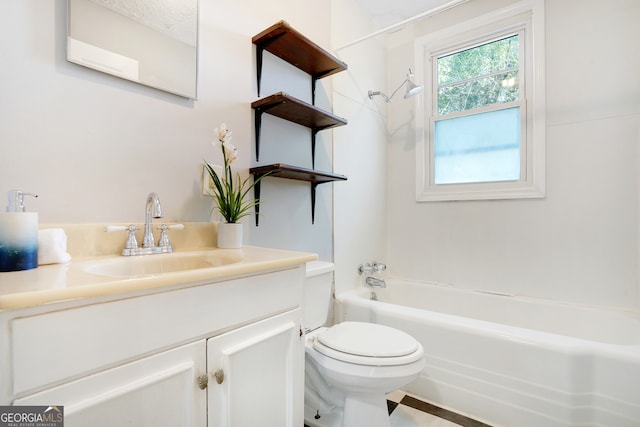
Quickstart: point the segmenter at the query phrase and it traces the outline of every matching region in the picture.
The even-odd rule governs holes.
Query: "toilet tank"
[[[303,325],[306,330],[313,330],[324,325],[327,322],[330,311],[331,303],[331,296],[333,280],[334,264],[326,261],[313,261],[306,264],[306,277],[303,290],[302,313]]]

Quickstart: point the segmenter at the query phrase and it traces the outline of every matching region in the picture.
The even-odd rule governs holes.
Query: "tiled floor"
[[[490,427],[489,425],[445,409],[430,404],[422,401],[401,391],[396,391],[387,396],[390,413],[390,421],[392,427]]]
[[[402,391],[397,391],[387,395],[387,401],[390,414],[390,419],[391,427],[492,427],[489,425],[454,412],[433,405],[420,400]]]

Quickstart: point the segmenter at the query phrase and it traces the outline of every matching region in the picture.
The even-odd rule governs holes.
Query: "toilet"
[[[331,305],[331,291],[334,266],[331,262],[316,261],[307,263],[302,308],[302,315],[305,331],[305,424],[310,427],[390,427],[386,398],[386,393],[399,389],[418,377],[425,365],[423,348],[417,340],[402,331],[383,325],[361,322],[343,322],[329,327],[325,326]]]

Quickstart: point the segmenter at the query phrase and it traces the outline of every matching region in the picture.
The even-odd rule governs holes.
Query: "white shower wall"
[[[457,287],[480,289],[590,304],[638,309],[639,294],[638,281],[640,101],[640,52],[635,46],[635,40],[640,40],[640,3],[632,0],[616,0],[608,3],[574,1],[546,2],[546,170],[547,192],[545,199],[416,203],[415,198],[415,161],[413,116],[422,112],[420,104],[396,102],[391,105],[388,120],[389,131],[387,170],[388,186],[387,213],[388,217],[387,262],[394,276],[450,284]],[[414,43],[401,40],[405,35],[398,33],[392,41],[388,53],[389,74],[399,79],[414,59]],[[471,11],[478,5],[473,2],[429,20],[422,28],[434,29]],[[482,3],[483,7],[503,5],[510,2],[493,0]]]
[[[343,112],[349,120],[349,125],[334,130],[334,167],[349,177],[349,181],[335,186],[334,191],[335,278],[337,293],[352,288],[364,279],[357,274],[358,264],[375,261],[385,262],[387,235],[387,156],[386,104],[367,98],[368,89],[386,89],[386,50],[382,40],[375,38],[358,44],[354,47],[339,50],[335,53],[350,66],[348,70],[334,77],[334,105],[336,110]],[[332,45],[339,47],[374,31],[375,25],[355,0],[334,0],[332,4]]]

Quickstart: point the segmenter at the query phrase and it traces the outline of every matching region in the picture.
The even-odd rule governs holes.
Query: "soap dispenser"
[[[12,190],[8,192],[8,203],[6,212],[0,212],[0,272],[4,272],[26,270],[36,268],[38,264],[37,260],[38,248],[38,218],[37,213],[31,212],[25,212],[24,201],[24,196],[27,195],[37,197],[37,195],[16,190]]]

